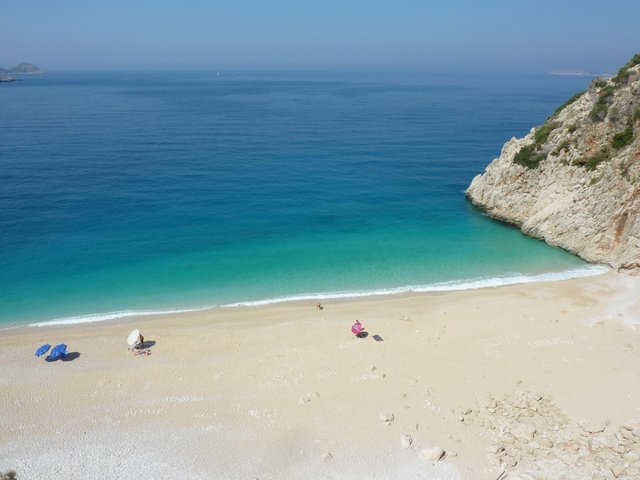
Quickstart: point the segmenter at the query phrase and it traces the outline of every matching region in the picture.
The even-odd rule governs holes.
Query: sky
[[[228,0],[125,0],[0,0],[0,66],[7,67],[23,62],[30,62],[46,70],[185,70],[189,69],[234,70],[300,70],[430,72],[503,72],[539,73],[560,69],[580,70],[595,73],[614,72],[634,54],[640,52],[640,0],[535,0],[432,0]]]

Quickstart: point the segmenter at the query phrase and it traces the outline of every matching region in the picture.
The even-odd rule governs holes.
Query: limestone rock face
[[[589,261],[640,273],[640,55],[636,55],[613,79],[594,81],[588,90],[557,111],[542,125],[533,129],[522,139],[513,138],[504,145],[500,157],[491,162],[484,173],[475,177],[465,193],[471,202],[492,217],[519,226],[524,233],[574,253]]]

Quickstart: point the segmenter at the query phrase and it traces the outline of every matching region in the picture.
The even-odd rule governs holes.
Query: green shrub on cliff
[[[585,92],[586,91],[581,91],[574,95],[568,100],[554,111],[550,118],[552,118],[559,114],[565,108],[579,99]]]
[[[598,165],[610,159],[610,154],[609,149],[605,148],[600,151],[594,155],[590,157],[585,157],[575,160],[574,163],[576,165],[585,167],[587,170],[592,171],[596,169]]]
[[[11,470],[4,473],[0,472],[0,480],[13,480],[17,479],[17,475],[15,471],[13,470]]]
[[[612,79],[614,83],[622,83],[626,81],[630,75],[629,69],[639,64],[640,64],[640,54],[635,54],[624,66],[620,68],[617,75]]]
[[[590,113],[590,118],[595,121],[599,121],[604,120],[607,114],[608,110],[608,103],[597,101]]]
[[[530,145],[521,148],[519,152],[514,157],[514,163],[533,169],[538,167],[541,162],[548,156],[542,152],[542,149],[552,131],[556,129],[560,124],[554,121],[548,121],[536,128],[534,135],[534,143]]]
[[[555,156],[559,156],[561,153],[565,153],[569,151],[571,144],[571,143],[568,139],[566,140],[565,140],[554,149],[551,153],[551,154]]]
[[[590,118],[594,121],[602,121],[606,117],[608,110],[610,101],[611,101],[615,92],[615,87],[612,85],[607,85],[601,89],[598,99],[594,105],[590,113]]]
[[[536,129],[534,136],[535,144],[538,149],[540,149],[542,145],[546,142],[551,132],[559,126],[558,122],[548,121]]]
[[[545,156],[542,154],[537,152],[535,143],[521,148],[519,152],[514,156],[513,162],[528,168],[533,169],[538,167],[541,161],[545,159]]]
[[[616,149],[622,148],[632,143],[633,139],[634,132],[633,127],[629,125],[625,129],[614,136],[612,142],[612,147]]]
[[[621,84],[625,83],[631,74],[630,69],[640,64],[640,54],[636,54],[619,70],[617,75],[608,83],[602,79],[597,79],[593,82],[593,86],[600,89],[599,97],[590,113],[590,117],[592,120],[597,122],[603,120],[607,116],[609,105],[615,92],[616,88],[621,86]]]
[[[594,87],[599,88],[605,87],[607,83],[607,82],[605,79],[601,78],[597,78],[592,82]]]

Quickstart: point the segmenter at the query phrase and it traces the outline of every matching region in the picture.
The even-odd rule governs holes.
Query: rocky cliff
[[[636,55],[611,80],[595,79],[587,90],[576,95],[558,109],[544,124],[532,129],[524,138],[513,138],[504,145],[500,157],[491,162],[484,173],[474,178],[466,193],[471,202],[493,217],[520,227],[523,232],[574,253],[591,262],[605,263],[619,269],[631,269],[640,272],[640,55]]]

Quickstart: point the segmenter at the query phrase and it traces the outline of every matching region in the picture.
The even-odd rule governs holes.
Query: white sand
[[[622,479],[640,478],[640,462],[634,463],[631,452],[640,449],[640,426],[622,424],[640,415],[640,279],[609,273],[598,277],[456,292],[407,295],[326,302],[324,310],[316,310],[312,301],[247,308],[234,308],[83,325],[22,328],[0,332],[0,470],[16,469],[19,479],[63,478],[316,479],[495,479],[505,469],[510,478],[568,478],[613,478],[612,466]],[[32,354],[40,344],[63,342],[80,355],[70,361],[48,363]],[[127,352],[126,338],[132,328],[140,328],[146,340],[155,342],[148,357]],[[437,446],[449,453],[438,462],[424,460],[422,450]],[[349,327],[358,318],[370,335],[363,339],[354,338]],[[402,449],[401,435],[411,437],[412,446]],[[381,422],[381,414],[393,415],[393,422]]]

